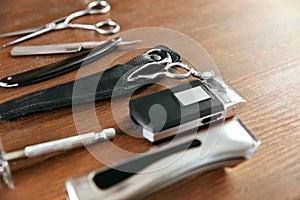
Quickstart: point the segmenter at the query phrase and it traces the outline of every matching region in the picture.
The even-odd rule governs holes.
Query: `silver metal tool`
[[[220,77],[215,75],[213,71],[200,72],[191,66],[180,62],[173,62],[167,58],[171,56],[166,52],[160,49],[152,49],[145,53],[148,56],[158,61],[146,64],[130,74],[127,78],[129,87],[131,82],[142,81],[149,81],[165,77],[175,79],[186,79],[192,76],[198,79],[200,83],[203,87],[197,87],[191,88],[191,82],[187,83],[190,86],[180,93],[176,88],[172,88],[178,92],[174,92],[171,97],[167,91],[166,96],[160,96],[161,100],[159,105],[172,105],[168,98],[181,103],[177,105],[182,109],[181,112],[186,112],[185,117],[188,118],[187,116],[191,117],[190,119],[185,121],[183,116],[179,116],[180,128],[180,132],[184,132],[196,129],[203,126],[231,117],[241,112],[246,103],[246,101]],[[155,99],[158,99],[156,93],[147,96],[141,97],[143,103],[139,105],[144,109],[137,109],[139,106],[135,104],[132,107],[131,115],[132,123],[135,127],[138,134],[151,142],[155,142],[173,136],[178,133],[178,126],[169,126],[165,129],[163,123],[160,129],[157,128],[153,120],[147,121],[148,117],[140,117],[144,115],[137,110],[144,110],[152,102],[156,102]],[[190,115],[183,109],[189,109],[199,103],[199,106],[192,109],[195,113],[189,111]],[[158,119],[158,117],[161,113],[157,110],[153,116],[158,115],[154,118]],[[176,119],[177,116],[170,114],[172,120]],[[170,110],[176,110],[175,104]],[[184,70],[182,71],[174,70],[179,68]],[[161,112],[163,113],[169,109],[165,109]],[[164,120],[158,120],[160,124]],[[197,118],[193,118],[192,116],[197,116]],[[164,100],[168,102],[164,104]],[[139,113],[135,116],[134,114]]]
[[[13,57],[14,56],[42,55],[49,54],[56,54],[73,53],[81,51],[87,49],[91,49],[103,44],[107,42],[108,41],[92,41],[90,42],[67,43],[61,44],[47,45],[27,46],[19,46],[13,47],[10,53]],[[135,40],[131,41],[122,41],[118,43],[118,46],[122,46],[133,45],[141,42],[141,40]]]
[[[72,57],[42,66],[41,67],[5,77],[0,80],[0,87],[17,87],[26,85],[42,81],[61,75],[79,68],[84,66],[104,56],[108,53],[116,49],[120,46],[129,45],[135,44],[140,42],[140,40],[128,41],[120,45],[118,44],[122,42],[122,38],[118,37],[105,41],[103,44],[98,46],[94,49],[83,51]]]
[[[148,63],[146,64],[140,68],[130,75],[127,79],[129,82],[133,82],[139,79],[153,80],[159,77],[166,77],[174,79],[185,79],[191,76],[193,76],[202,80],[207,80],[213,78],[215,75],[213,71],[207,71],[202,73],[197,71],[193,67],[181,62],[172,62],[172,60],[166,58],[170,58],[169,54],[160,49],[152,49],[145,53],[145,54],[149,56],[154,58],[158,62]],[[146,70],[147,72],[147,68],[151,69],[155,65],[159,65],[157,64],[164,65],[164,69],[163,67],[159,72],[149,74],[139,73]],[[185,70],[187,72],[183,73],[174,73],[174,68],[180,68]]]
[[[91,24],[77,24],[69,23],[73,20],[79,17],[90,14],[103,14],[109,12],[111,7],[106,1],[101,1],[97,0],[89,3],[86,9],[75,12],[65,17],[60,18],[42,26],[35,27],[22,30],[4,34],[0,34],[0,37],[6,37],[30,33],[30,34],[25,36],[3,45],[5,47],[27,40],[45,33],[55,30],[59,30],[67,28],[78,28],[82,29],[93,30],[99,33],[104,35],[117,33],[120,29],[120,25],[112,20],[110,19],[103,21],[101,21],[93,25]]]
[[[97,143],[97,142],[109,140],[115,137],[115,128],[104,129],[104,130],[100,132],[92,132],[76,136],[74,136],[58,140],[42,143],[25,147],[24,149],[16,151],[6,153],[3,148],[0,139],[0,175],[2,178],[3,182],[7,185],[12,189],[14,189],[14,184],[12,179],[11,172],[8,162],[9,161],[24,158],[30,158],[39,156],[54,152],[73,149],[85,145],[89,145]]]
[[[254,153],[258,148],[260,141],[255,138],[245,127],[240,120],[235,119],[224,124],[210,129],[204,133],[199,134],[183,138],[161,147],[157,147],[149,152],[143,153],[112,166],[111,168],[104,168],[66,181],[65,185],[69,200],[81,200],[104,199],[106,200],[115,199],[121,200],[126,199],[139,199],[164,187],[189,176],[198,173],[203,173],[218,168],[231,167],[242,162],[247,159],[251,158]]]

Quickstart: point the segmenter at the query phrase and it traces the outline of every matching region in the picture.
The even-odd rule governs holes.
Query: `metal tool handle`
[[[66,24],[67,27],[72,28],[78,28],[82,29],[93,30],[101,34],[105,35],[114,34],[120,31],[120,25],[116,22],[110,19],[107,20],[98,22],[94,25],[86,24]]]
[[[108,41],[90,41],[92,42],[88,42],[68,43],[61,44],[47,45],[27,46],[21,46],[13,47],[10,53],[12,57],[13,56],[35,55],[56,54],[68,53],[72,53],[81,51],[85,49],[91,49],[103,44]],[[117,44],[120,46],[134,45],[141,42],[141,40],[133,40],[131,41],[123,41]]]
[[[205,133],[179,140],[166,146],[157,148],[147,154],[141,154],[116,165],[111,168],[105,168],[67,181],[66,186],[70,200],[113,199],[138,199],[161,188],[195,173],[204,172],[217,168],[227,166],[231,166],[251,157],[260,144],[244,126],[239,120],[234,120],[226,123],[224,126],[219,126],[212,129]]]
[[[122,40],[118,37],[108,41],[95,49],[82,52],[78,55],[67,59],[50,64],[31,70],[25,72],[10,76],[4,78],[0,80],[0,86],[5,87],[14,87],[26,85],[42,81],[61,75],[79,68],[90,63],[96,59],[100,58],[107,52],[116,48],[118,43]]]
[[[53,152],[71,149],[81,146],[84,144],[87,145],[93,144],[97,141],[103,141],[111,139],[115,136],[115,130],[112,128],[108,129],[106,129],[101,132],[93,132],[76,136],[71,137],[53,141],[43,143],[35,145],[25,147],[24,152],[25,156],[28,157],[34,157],[46,154]]]
[[[221,161],[217,160],[211,162],[206,160],[203,162],[195,160],[195,154],[200,152],[197,150],[191,150],[184,155],[185,156],[180,158],[180,161],[173,163],[169,166],[167,164],[172,158],[175,159],[181,155],[177,154],[168,159],[162,160],[156,163],[150,167],[145,169],[151,171],[148,173],[139,173],[135,174],[130,178],[119,184],[114,185],[110,188],[101,188],[101,195],[94,199],[103,199],[110,200],[117,199],[121,200],[132,199],[139,199],[144,197],[152,193],[177,181],[181,180],[186,177],[198,173],[202,173],[227,166],[228,167],[232,166],[239,163],[243,161],[243,158],[225,161]],[[79,198],[79,200],[90,200],[94,198],[88,197],[86,198]],[[77,198],[70,198],[70,200],[74,200]],[[108,179],[113,177],[107,177]],[[103,180],[104,182],[108,180]]]
[[[102,14],[106,13],[110,11],[111,7],[109,3],[105,1],[96,0],[88,4],[87,8],[83,10],[78,11],[71,14],[67,17],[66,18],[64,22],[66,24],[70,23],[70,21],[81,16],[88,14]],[[101,8],[98,8],[99,7]]]
[[[114,138],[115,134],[115,128],[104,129],[104,130],[100,132],[93,132],[80,135],[66,138],[58,140],[42,143],[25,147],[24,149],[7,153],[3,150],[0,137],[0,178],[3,179],[4,183],[14,190],[14,184],[11,175],[10,167],[9,166],[8,161],[27,157],[34,157],[58,151],[67,150],[82,146],[83,145],[89,145],[93,144],[97,142],[108,140]]]

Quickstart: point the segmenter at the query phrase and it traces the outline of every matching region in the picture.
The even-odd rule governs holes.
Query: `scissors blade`
[[[94,41],[90,42],[85,42],[73,43],[57,44],[51,45],[31,46],[21,46],[12,48],[10,54],[13,56],[35,55],[56,54],[68,53],[72,53],[80,51],[84,49],[91,49],[103,44],[107,42],[108,41]],[[131,41],[124,41],[120,42],[116,45],[121,46],[133,45],[141,42],[141,40],[133,40]]]
[[[46,27],[44,26],[46,25],[40,25],[42,26],[38,26],[24,29],[11,32],[0,34],[0,38],[8,37],[13,36],[22,35],[32,33],[40,30]],[[64,20],[68,17],[66,16],[55,20],[49,23],[59,23],[64,21]]]
[[[45,27],[43,26],[38,26],[36,27],[28,28],[21,30],[10,32],[2,34],[0,34],[0,38],[2,38],[7,37],[20,35],[27,34],[41,30],[41,29]]]
[[[23,37],[19,38],[8,43],[3,45],[3,47],[5,47],[13,45],[29,39],[40,35],[50,31],[54,29],[54,28],[50,26],[46,26],[46,27],[38,31],[32,33]]]

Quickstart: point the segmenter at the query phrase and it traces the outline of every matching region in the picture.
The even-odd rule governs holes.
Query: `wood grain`
[[[77,21],[83,23],[91,23],[110,18],[120,23],[123,31],[141,27],[164,27],[179,31],[193,38],[203,46],[215,61],[223,78],[231,84],[247,101],[247,106],[240,115],[245,123],[263,143],[259,150],[252,159],[231,169],[219,170],[202,175],[193,176],[147,197],[147,200],[158,199],[300,199],[300,163],[299,159],[300,125],[299,118],[300,86],[300,2],[296,0],[247,0],[243,1],[233,0],[221,0],[159,1],[143,0],[139,1],[129,0],[125,1],[109,0],[112,7],[111,13],[99,16],[87,16]],[[65,199],[64,180],[104,166],[84,148],[68,152],[25,161],[12,162],[13,176],[16,186],[16,190],[0,189],[0,199]],[[77,133],[71,107],[37,114],[6,122],[0,122],[0,134],[6,151],[16,150],[28,145],[74,135]],[[14,0],[8,1],[0,0],[0,33],[6,32],[43,24],[86,6],[87,1],[51,0],[47,1],[29,0],[20,1]],[[0,77],[34,68],[69,56],[66,55],[21,57],[15,58],[9,56],[10,48],[0,49]],[[21,45],[32,45],[107,39],[107,36],[100,36],[91,31],[77,30],[64,30],[52,32],[25,42]],[[75,79],[76,71],[57,78],[30,86],[13,89],[0,88],[0,103],[31,92]],[[146,141],[129,136],[119,129],[118,134],[113,143],[120,148],[133,152],[139,152],[152,147]],[[103,127],[117,127],[112,119],[110,102],[98,102],[96,106],[97,117]],[[81,132],[93,131],[98,127],[86,117],[79,128]],[[103,142],[95,150],[105,154],[110,153]],[[90,109],[83,105],[77,111],[84,116]],[[16,37],[1,38],[0,43],[5,44]],[[129,132],[133,132],[126,118],[123,123]],[[158,88],[152,87],[147,92],[154,91]],[[125,155],[114,155],[118,158]]]

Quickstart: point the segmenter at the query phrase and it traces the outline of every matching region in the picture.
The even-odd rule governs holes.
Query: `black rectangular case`
[[[130,115],[132,122],[140,136],[146,138],[151,142],[155,142],[162,139],[190,130],[197,130],[199,126],[205,125],[217,120],[224,118],[224,106],[222,101],[207,87],[199,80],[196,80],[191,82],[145,96],[131,100],[129,103]]]

